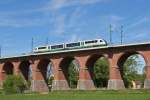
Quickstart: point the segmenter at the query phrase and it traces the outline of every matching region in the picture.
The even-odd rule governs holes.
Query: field
[[[0,100],[150,100],[150,91],[68,91],[64,92],[60,91],[58,92],[52,92],[48,94],[18,94],[8,95],[0,94]]]

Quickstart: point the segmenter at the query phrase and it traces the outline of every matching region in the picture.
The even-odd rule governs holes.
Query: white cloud
[[[138,27],[148,22],[150,22],[150,18],[148,17],[139,17],[141,18],[137,18],[134,22],[130,23],[127,27],[129,29],[133,29]]]
[[[81,4],[85,5],[86,3],[86,5],[89,4],[101,3],[104,2],[102,3],[107,2],[111,0],[80,0],[80,4]]]
[[[148,17],[137,17],[139,18],[135,18],[137,19],[133,21],[133,19],[131,22],[129,18],[130,23],[127,25],[126,25],[125,29],[127,30],[126,33],[128,34],[125,34],[127,39],[128,37],[129,39],[130,35],[133,40],[141,39],[145,38],[150,34],[149,27],[147,27],[148,23],[150,22],[150,18]]]
[[[142,27],[140,28],[136,28],[136,27],[132,30],[127,30],[126,33],[125,31],[123,35],[125,42],[130,43],[135,43],[133,42],[137,43],[142,42],[147,42],[145,41],[149,42],[149,40],[150,30],[147,28]]]
[[[68,41],[68,42],[72,42],[79,41],[80,40],[79,36],[75,35],[77,34],[72,34],[69,40]]]
[[[112,26],[112,31],[117,32],[119,29],[121,25],[123,20],[124,20],[124,17],[113,14],[112,15],[100,16],[100,22],[102,26],[107,25],[109,28],[110,23]]]
[[[77,22],[75,21],[79,19],[77,18],[80,18],[81,14],[80,12],[81,8],[79,8],[83,5],[89,5],[97,3],[101,3],[106,2],[111,0],[51,0],[48,2],[46,2],[46,4],[40,7],[32,9],[28,9],[28,10],[21,11],[1,12],[0,15],[4,17],[0,17],[0,28],[1,26],[18,27],[36,26],[48,24],[53,24],[55,28],[55,32],[58,34],[64,33],[66,27],[74,27],[74,26]],[[73,6],[77,6],[70,16],[70,18],[65,18],[69,15],[65,16],[57,10],[68,7],[72,7]],[[43,19],[23,18],[24,14],[26,16],[34,13],[43,13],[43,17],[44,15],[46,19]],[[66,20],[69,21],[66,26]],[[50,22],[50,20],[53,20],[53,22]],[[14,0],[9,0],[10,2]],[[49,21],[46,21],[47,20]]]
[[[53,33],[56,34],[63,34],[65,31],[65,16],[63,15],[59,15],[61,16],[56,17],[54,21],[54,29]]]
[[[68,30],[76,31],[79,30],[79,26],[81,25],[81,21],[79,24],[79,22],[81,18],[84,13],[84,10],[83,12],[81,7],[78,7],[74,9],[71,13],[67,14],[57,13],[53,14],[53,21],[52,25],[54,25],[54,27],[51,31],[50,29],[50,34],[55,34],[53,33],[60,35],[61,35],[68,32]]]
[[[79,25],[79,21],[82,16],[82,14],[83,16],[85,12],[81,10],[83,9],[81,7],[77,7],[70,15],[70,18],[67,20],[69,20],[68,23],[68,28],[71,28],[76,26],[77,24],[78,26],[81,25],[81,21]]]
[[[150,31],[146,29],[137,29],[128,33],[130,34],[128,35],[134,35],[134,37],[132,36],[133,39],[140,39],[144,38],[150,34]]]
[[[25,27],[36,26],[40,26],[46,23],[46,21],[42,21],[39,19],[31,19],[33,20],[29,19],[24,19],[10,18],[0,18],[0,26],[3,27],[12,27],[16,28],[21,27]]]
[[[73,6],[77,6],[88,5],[97,3],[101,3],[111,1],[109,0],[51,0],[47,5],[46,9],[47,8],[51,10],[59,10],[59,9],[68,7]]]
[[[8,4],[17,0],[4,0],[0,2],[0,4]]]

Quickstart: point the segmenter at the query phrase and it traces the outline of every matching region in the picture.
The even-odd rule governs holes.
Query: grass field
[[[52,92],[48,94],[18,94],[8,95],[0,94],[0,100],[150,100],[150,90],[148,91],[70,91],[62,92],[64,91],[56,92]]]

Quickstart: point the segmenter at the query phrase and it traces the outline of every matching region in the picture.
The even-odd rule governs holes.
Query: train
[[[36,47],[33,49],[34,54],[35,53],[46,52],[50,52],[63,50],[78,49],[83,48],[96,47],[103,46],[107,46],[107,42],[103,39],[95,39],[93,40],[88,40],[75,42],[67,43],[58,44],[52,45],[48,45]]]

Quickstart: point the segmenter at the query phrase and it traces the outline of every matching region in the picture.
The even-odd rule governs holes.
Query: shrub
[[[25,84],[25,81],[21,75],[17,76],[15,76],[15,81],[14,79],[15,84],[14,84],[16,88],[17,92],[21,93],[27,88],[27,84]]]
[[[16,76],[12,75],[8,75],[5,81],[4,82],[3,87],[5,94],[21,93],[26,89],[26,85],[24,80],[21,76],[21,75]]]
[[[52,81],[54,80],[54,76],[51,76],[48,80],[48,85],[52,85]]]
[[[15,82],[14,84],[15,77],[11,75],[8,75],[5,81],[4,80],[3,88],[5,93],[8,94],[16,93],[17,92],[15,86]]]

